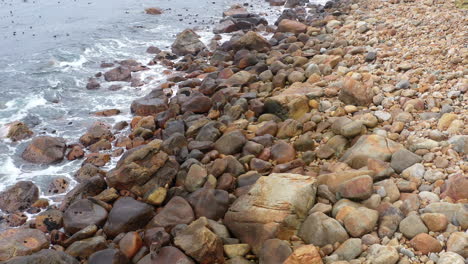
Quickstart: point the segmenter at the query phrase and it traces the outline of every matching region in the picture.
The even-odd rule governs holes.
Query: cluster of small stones
[[[58,207],[39,197],[39,188],[28,181],[19,182],[0,194],[0,225],[0,263],[112,263],[116,264],[179,263],[275,263],[396,264],[417,263],[464,264],[468,254],[468,143],[467,78],[468,50],[466,46],[467,11],[456,7],[453,1],[435,0],[410,1],[350,0],[329,2],[324,8],[299,0],[270,0],[271,6],[285,5],[286,9],[274,26],[239,4],[224,12],[225,18],[214,29],[216,33],[232,33],[231,40],[221,43],[218,34],[207,48],[193,30],[186,30],[178,35],[170,53],[151,46],[147,52],[158,55],[148,63],[166,65],[167,81],[130,105],[134,119],[111,126],[97,122],[73,145],[62,139],[45,136],[34,137],[22,155],[29,162],[46,164],[83,158],[83,166],[74,174],[78,185],[68,192]],[[100,89],[100,82],[125,81],[134,86],[143,85],[137,74],[149,67],[128,59],[111,70],[90,79],[87,89]],[[8,136],[15,141],[31,137],[32,133],[23,123],[10,124]],[[68,186],[67,179],[57,177],[43,193],[51,194],[66,193]],[[121,157],[113,170],[102,170],[112,157]],[[111,109],[93,114],[100,116],[119,115],[119,110]],[[36,214],[35,219],[28,221],[25,212]]]

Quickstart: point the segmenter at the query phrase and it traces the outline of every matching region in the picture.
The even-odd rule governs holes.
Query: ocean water
[[[176,34],[187,28],[194,28],[207,44],[212,36],[211,29],[222,17],[222,11],[234,4],[248,2],[250,11],[265,14],[267,19],[271,22],[275,21],[281,11],[281,7],[270,8],[266,1],[202,0],[85,0],[0,0],[0,75],[0,130],[6,124],[19,120],[25,122],[36,135],[47,135],[63,137],[70,144],[78,142],[79,137],[96,121],[101,121],[111,124],[123,120],[129,121],[131,117],[129,106],[131,101],[146,94],[164,80],[162,73],[163,67],[155,65],[148,71],[140,72],[140,78],[146,82],[144,86],[135,88],[124,82],[122,90],[112,91],[107,87],[114,83],[102,84],[99,90],[89,90],[85,88],[88,78],[101,71],[100,64],[104,62],[112,62],[127,59],[135,59],[145,64],[154,56],[146,53],[146,48],[152,45],[164,50],[169,48]],[[15,143],[0,137],[0,191],[20,180],[32,180],[44,191],[54,178],[61,176],[69,178],[73,186],[73,174],[81,166],[82,160],[49,165],[36,165],[25,162],[19,157],[30,140]],[[116,108],[122,111],[120,115],[109,117],[96,117],[89,113],[112,108]],[[165,11],[162,15],[146,15],[143,9],[157,6]],[[116,158],[103,169],[112,168]],[[322,4],[327,1],[315,1]]]

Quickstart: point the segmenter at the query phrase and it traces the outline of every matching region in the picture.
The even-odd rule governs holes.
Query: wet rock
[[[377,211],[369,209],[364,207],[360,207],[348,213],[344,220],[344,225],[349,234],[354,237],[360,237],[367,233],[370,233],[374,228],[376,226],[379,215]]]
[[[91,264],[129,264],[131,263],[129,259],[120,251],[116,249],[106,249],[95,252],[89,258],[88,263]]]
[[[150,219],[154,216],[153,207],[147,204],[137,201],[130,197],[123,197],[116,201],[112,209],[109,213],[107,221],[104,227],[104,231],[108,236],[113,237],[121,233],[126,232],[133,231],[143,227],[148,223]]]
[[[373,93],[370,87],[366,87],[366,85],[362,83],[351,78],[346,78],[340,90],[339,99],[345,103],[345,104],[366,106],[372,102]]]
[[[241,151],[243,146],[247,141],[245,137],[241,131],[237,130],[231,132],[229,132],[220,137],[215,143],[214,148],[222,154],[231,155],[231,154],[235,154]]]
[[[194,210],[196,218],[205,217],[209,219],[218,220],[223,218],[229,206],[229,196],[228,192],[221,190],[203,188],[194,192],[189,196],[187,200],[192,206]]]
[[[74,145],[69,151],[66,155],[67,160],[71,160],[70,161],[82,158],[83,156],[84,158],[85,153],[82,146],[78,145]]]
[[[44,249],[40,251],[31,255],[27,256],[16,257],[4,263],[7,264],[52,264],[50,263],[57,264],[79,264],[79,262],[73,257],[63,252],[50,249]]]
[[[179,196],[174,196],[164,207],[148,224],[147,228],[156,227],[163,227],[169,229],[177,225],[182,224],[189,224],[195,219],[193,210],[189,203],[183,198]]]
[[[30,181],[19,181],[14,185],[10,187],[6,190],[0,193],[0,209],[6,212],[12,213],[18,211],[23,211],[29,208],[32,204],[38,200],[39,196],[39,188]]]
[[[271,47],[271,44],[263,37],[259,34],[255,32],[251,31],[250,31],[246,33],[246,34],[239,38],[232,41],[232,45],[235,51],[236,50],[246,49],[249,50],[255,50],[259,52],[264,52],[268,51]]]
[[[22,154],[23,159],[32,163],[45,164],[49,164],[58,162],[62,161],[65,155],[66,148],[66,144],[64,139],[60,138],[56,138],[47,136],[41,136],[33,139]]]
[[[110,187],[113,187],[117,189],[123,189],[132,190],[132,187],[137,187],[146,183],[156,176],[156,174],[161,167],[166,163],[168,156],[165,152],[160,151],[161,141],[159,140],[155,140],[145,145],[135,148],[134,148],[124,153],[114,169],[108,172],[106,179]]]
[[[198,54],[202,50],[206,49],[206,46],[199,40],[200,36],[195,33],[192,29],[187,29],[177,35],[175,42],[171,45],[172,51],[173,53],[179,56],[184,56],[189,54],[194,55]]]
[[[423,254],[427,255],[431,252],[440,252],[442,249],[442,247],[438,240],[427,234],[423,233],[417,235],[412,239],[411,239],[410,243],[412,247]]]
[[[317,248],[313,245],[305,245],[295,249],[293,253],[285,260],[284,264],[299,264],[303,263],[314,264],[323,264],[322,259]]]
[[[60,206],[60,210],[64,211],[74,202],[80,199],[84,199],[95,196],[101,193],[107,186],[105,180],[100,176],[96,176],[84,181],[78,185],[66,194]]]
[[[278,31],[281,32],[290,32],[295,34],[304,33],[306,32],[307,28],[308,27],[304,24],[300,22],[292,20],[287,19],[283,19],[278,25]]]
[[[80,137],[80,141],[83,145],[87,147],[98,142],[102,140],[112,141],[114,138],[109,126],[107,124],[100,122],[95,122],[87,131],[84,135]]]
[[[174,239],[174,243],[186,253],[200,263],[224,263],[223,250],[223,244],[221,239],[208,228],[208,222],[206,218],[202,217],[192,223],[186,228],[177,233]]]
[[[251,188],[248,195],[241,196],[235,201],[226,214],[224,222],[231,232],[243,242],[252,246],[254,252],[259,252],[262,244],[266,240],[280,236],[291,236],[299,227],[300,221],[306,217],[307,213],[313,205],[315,200],[316,186],[315,182],[311,177],[294,174],[272,174],[267,177],[260,177],[257,181]],[[281,186],[289,186],[285,189]],[[289,222],[284,222],[287,218]]]
[[[108,82],[120,81],[125,82],[129,82],[131,79],[131,72],[130,68],[123,66],[119,66],[107,72],[104,75],[105,80]]]
[[[260,263],[282,263],[291,255],[292,251],[289,245],[286,241],[278,239],[269,239],[264,242],[259,255]]]
[[[49,242],[47,238],[44,233],[36,229],[8,229],[0,233],[0,261],[5,261],[17,256],[25,256],[40,251],[41,249],[45,249],[49,247]]]
[[[247,9],[238,4],[232,6],[227,10],[223,12],[223,16],[230,16],[242,14],[248,14]]]
[[[302,238],[306,243],[321,247],[329,244],[333,244],[337,242],[343,242],[349,238],[348,234],[341,224],[336,220],[320,212],[315,212],[308,216],[302,225],[297,235]]]
[[[154,116],[158,114],[167,110],[168,108],[168,103],[167,99],[168,98],[163,95],[158,95],[160,96],[148,96],[138,99],[134,100],[131,105],[131,112],[136,115],[141,116]]]
[[[8,133],[7,133],[6,137],[11,139],[13,141],[20,141],[31,137],[34,133],[29,129],[27,125],[19,121],[16,121],[12,123],[8,125],[7,124],[8,129]]]
[[[146,14],[155,15],[159,15],[163,13],[162,9],[158,8],[146,8],[145,11]]]
[[[345,162],[354,168],[360,168],[366,166],[369,158],[375,159],[383,161],[389,161],[394,153],[399,150],[404,148],[402,145],[384,137],[379,135],[371,135],[361,136],[357,142],[353,146],[347,150],[341,158],[340,161]]]
[[[399,229],[402,234],[406,237],[411,239],[412,238],[419,234],[428,232],[427,228],[421,219],[417,214],[413,213],[412,213],[400,222]]]
[[[107,246],[106,240],[104,237],[100,236],[95,236],[97,237],[94,237],[78,241],[75,242],[68,247],[64,252],[74,257],[78,257],[84,259],[85,259],[94,253],[94,252],[105,249]]]
[[[74,176],[77,181],[79,182],[83,182],[86,180],[90,179],[95,176],[104,177],[106,176],[106,172],[91,164],[85,164],[76,172]]]
[[[105,223],[108,214],[106,210],[102,207],[86,199],[82,199],[70,205],[64,213],[63,220],[65,231],[72,234],[77,232],[82,229],[90,225],[94,225],[101,226]]]
[[[53,230],[59,230],[62,226],[63,214],[61,211],[54,209],[50,209],[48,210],[43,212],[36,216],[35,223],[35,228],[40,230],[45,233],[49,232]]]
[[[454,252],[460,255],[465,258],[468,258],[468,234],[465,232],[455,232],[450,235],[450,236],[447,241],[447,251]],[[437,252],[435,251],[430,251],[433,252]]]
[[[417,163],[419,163],[423,160],[420,156],[413,153],[405,149],[401,149],[393,153],[391,158],[391,162],[390,164],[393,169],[398,173],[402,172],[406,169]]]

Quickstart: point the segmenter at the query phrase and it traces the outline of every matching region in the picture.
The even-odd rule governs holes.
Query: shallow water
[[[20,120],[28,124],[36,135],[44,134],[63,137],[70,143],[75,143],[91,124],[98,120],[111,124],[121,120],[131,120],[129,108],[131,101],[144,95],[162,81],[162,66],[152,66],[150,71],[141,72],[141,78],[148,84],[137,88],[130,87],[125,82],[123,89],[116,91],[107,90],[108,84],[101,84],[101,89],[92,91],[85,89],[88,77],[102,70],[99,66],[102,62],[111,62],[126,59],[135,59],[145,64],[153,57],[145,52],[148,46],[153,45],[163,49],[169,48],[177,33],[188,27],[195,28],[206,42],[211,38],[211,27],[221,19],[222,11],[238,1],[228,0],[152,0],[101,0],[97,1],[63,0],[0,0],[0,101],[0,127],[13,121]],[[14,143],[0,138],[0,190],[20,180],[32,180],[44,191],[51,180],[59,175],[72,179],[72,175],[80,166],[82,161],[64,162],[49,166],[29,164],[21,160],[20,155],[29,141]],[[270,9],[265,1],[251,1],[256,3],[249,10],[259,12],[267,12],[267,18],[270,22],[275,20],[281,8]],[[120,115],[113,117],[97,117],[90,115],[92,111],[116,108],[122,111]],[[144,14],[144,8],[157,7],[164,9],[164,14],[157,16]]]

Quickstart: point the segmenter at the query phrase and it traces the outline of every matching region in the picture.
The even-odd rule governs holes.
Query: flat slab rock
[[[293,235],[295,235],[300,225],[306,217],[309,210],[315,202],[317,186],[315,179],[309,176],[284,173],[260,177],[247,194],[240,197],[232,204],[225,216],[224,222],[231,232],[243,242],[249,244],[255,252],[259,251],[264,241],[274,238],[278,238],[287,240]]]

